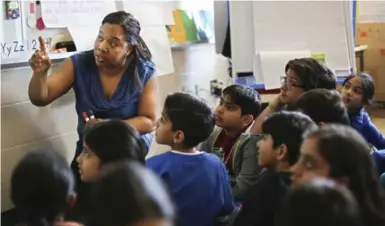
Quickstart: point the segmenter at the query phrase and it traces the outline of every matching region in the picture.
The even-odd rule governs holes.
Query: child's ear
[[[246,115],[242,116],[242,119],[244,126],[248,126],[254,119],[254,118],[253,116],[249,114],[250,115]]]
[[[278,148],[279,148],[277,158],[277,160],[282,161],[286,159],[287,159],[287,146],[285,144],[281,144]]]
[[[174,143],[179,144],[183,143],[184,139],[184,133],[182,131],[178,130],[177,132],[176,130],[173,141]]]

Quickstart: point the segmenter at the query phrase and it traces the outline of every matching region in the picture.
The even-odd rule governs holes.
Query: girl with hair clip
[[[346,185],[354,195],[358,203],[364,226],[381,226],[385,225],[385,197],[384,190],[380,187],[379,178],[375,168],[374,163],[370,154],[370,147],[361,135],[355,130],[349,126],[328,124],[305,134],[305,138],[300,151],[301,152],[299,161],[291,168],[293,174],[292,179],[295,184],[306,182],[315,177],[323,177],[332,179],[339,183]]]
[[[363,73],[359,73],[348,76],[343,83],[342,95],[342,99],[344,103],[348,110],[350,122],[351,126],[359,132],[367,141],[369,143],[377,149],[385,149],[385,137],[376,127],[371,121],[369,116],[365,109],[365,108],[371,104],[375,91],[374,82],[372,78],[369,74]]]
[[[144,165],[145,161],[145,147],[141,140],[139,133],[132,127],[120,120],[106,120],[86,127],[84,134],[83,152],[77,157],[77,162],[79,170],[80,178],[87,186],[83,193],[79,194],[78,197],[76,208],[73,213],[76,220],[81,221],[81,217],[85,215],[89,206],[89,190],[97,179],[101,170],[105,164],[112,163],[123,160],[132,160]]]
[[[157,116],[158,84],[155,74],[155,65],[151,60],[152,56],[150,51],[140,35],[141,27],[139,22],[132,14],[122,11],[118,11],[106,15],[102,21],[95,41],[93,50],[77,53],[66,59],[48,75],[52,64],[42,38],[39,36],[40,49],[35,52],[29,61],[33,72],[28,91],[31,102],[37,106],[46,106],[73,88],[76,102],[76,112],[78,116],[78,123],[77,130],[79,137],[77,142],[75,155],[71,166],[75,174],[77,185],[77,193],[82,194],[82,185],[76,161],[83,149],[83,132],[86,123],[82,114],[90,110],[94,113],[88,123],[97,122],[106,119],[119,119],[137,129],[141,135],[142,141],[145,145],[146,151],[148,151],[153,139],[152,133]]]
[[[308,183],[295,186],[291,188],[283,202],[280,213],[276,219],[277,223],[276,226],[348,226],[362,226],[357,202],[352,194],[347,188],[327,179],[314,179]]]
[[[119,226],[173,226],[174,218],[175,217],[174,208],[166,188],[160,179],[148,169],[134,161],[122,161],[122,162],[110,164],[103,169],[100,175],[100,179],[96,183],[92,195],[92,206],[89,217],[86,222],[86,226],[104,226],[108,225]]]
[[[61,223],[66,211],[73,205],[75,199],[74,190],[74,179],[71,171],[65,158],[58,153],[52,150],[38,150],[27,153],[14,168],[11,178],[11,199],[15,207],[17,215],[17,225],[22,226],[52,226]],[[3,222],[1,224],[10,225]]]

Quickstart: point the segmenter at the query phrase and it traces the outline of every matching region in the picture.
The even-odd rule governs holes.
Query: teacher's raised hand
[[[29,63],[35,74],[36,73],[42,73],[45,75],[51,67],[52,63],[48,55],[47,50],[42,37],[40,35],[39,40],[40,46],[40,50],[36,50],[34,54],[32,56],[29,61]]]

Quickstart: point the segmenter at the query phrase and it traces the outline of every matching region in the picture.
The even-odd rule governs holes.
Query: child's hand
[[[281,94],[280,94],[271,102],[272,106],[273,107],[277,110],[281,108],[284,104],[284,102],[282,100]]]

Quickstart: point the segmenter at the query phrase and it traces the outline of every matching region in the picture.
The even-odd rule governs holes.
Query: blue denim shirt
[[[366,112],[364,108],[360,109],[356,114],[349,116],[351,126],[359,132],[366,140],[369,143],[378,149],[385,149],[385,138],[382,134],[371,121],[369,116],[367,112]]]

